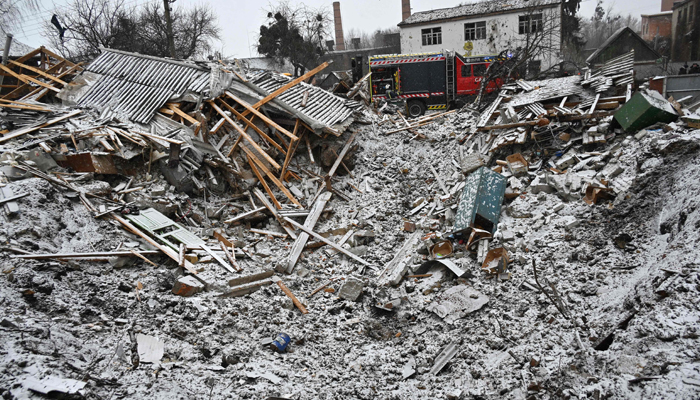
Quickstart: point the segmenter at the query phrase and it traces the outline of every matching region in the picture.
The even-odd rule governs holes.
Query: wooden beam
[[[258,212],[265,210],[266,207],[259,207],[250,211],[240,214],[235,217],[228,220],[225,220],[224,223],[232,223],[247,217],[253,215]]]
[[[280,176],[280,181],[285,181],[285,174],[292,157],[296,150],[300,142],[300,138],[296,140],[292,140],[288,149],[282,169]],[[294,135],[297,136],[298,134],[298,130],[300,125],[300,121],[301,120],[297,119],[294,130]],[[301,134],[304,135],[304,132]]]
[[[170,105],[169,108],[171,110],[175,113],[191,123],[191,124],[196,126],[200,125],[200,122],[180,109],[180,108]]]
[[[293,302],[296,307],[304,314],[308,314],[308,311],[303,305],[278,277],[272,275],[272,280],[275,281],[280,288]]]
[[[14,61],[21,63],[30,59],[41,52],[43,50],[43,46],[38,48],[37,48],[22,56],[16,60]]]
[[[277,211],[267,200],[262,192],[258,189],[254,187],[253,193],[258,199],[273,215],[283,228],[289,235],[293,239],[297,239],[297,235],[295,234],[293,228],[292,230]]]
[[[348,151],[358,131],[354,131],[348,140],[334,164],[328,174],[329,177],[332,177]]]
[[[228,104],[222,100],[221,103],[241,121],[245,123],[247,127],[251,128],[262,137],[280,151],[286,155],[286,151],[282,147],[259,128],[250,120],[247,119],[240,113]]]
[[[13,131],[1,137],[0,138],[0,143],[4,142],[9,140],[54,124],[65,119],[73,117],[81,113],[83,110],[75,110],[75,111],[49,121],[45,122],[45,123],[23,128],[18,130]]]
[[[284,217],[284,219],[295,227],[303,231],[317,239],[327,244],[342,253],[359,262],[364,265],[369,266],[373,268],[368,262],[360,258],[354,254],[327,239],[313,231],[298,223],[290,219],[291,218]]]
[[[27,254],[12,256],[10,258],[31,259],[57,259],[55,258],[64,259],[71,258],[75,259],[86,258],[115,257],[126,257],[134,255],[142,256],[143,255],[158,255],[163,253],[160,251],[141,251],[137,252],[132,250],[127,251],[100,252],[78,253],[51,253]]]
[[[276,186],[296,205],[301,208],[304,208],[292,194],[270,171],[252,152],[252,151],[242,144],[238,146],[248,155],[248,156],[252,158],[255,163],[259,166]]]
[[[304,226],[310,229],[314,228],[332,194],[331,192],[326,192],[320,195],[312,207],[309,214],[304,222]],[[297,238],[292,247],[288,258],[288,262],[286,270],[288,274],[292,272],[309,238],[309,234],[303,231]]]
[[[77,65],[69,61],[59,55],[56,54],[42,46],[41,49],[42,52],[50,56],[59,61],[64,61],[70,65],[71,66]]]
[[[223,110],[216,105],[213,101],[209,101],[209,103],[231,126],[235,128],[244,139],[250,143],[252,147],[268,161],[276,170],[281,168],[256,142],[237,124],[227,115],[225,114]]]
[[[46,78],[51,80],[64,86],[67,84],[63,81],[56,77],[38,69],[33,67],[18,63],[12,60],[8,61],[14,65],[18,66],[18,67],[27,69],[28,70],[36,73]]]
[[[234,95],[230,91],[225,91],[226,95],[230,98],[235,101],[258,117],[259,118],[264,121],[270,126],[276,129],[291,139],[299,139],[288,131],[254,108],[249,104],[243,100]]]
[[[265,104],[289,89],[304,81],[314,75],[326,68],[331,62],[325,62],[301,76],[287,83],[263,98],[252,106],[256,110]],[[253,111],[248,110],[243,112],[243,116],[249,115],[248,114]]]
[[[274,195],[270,188],[253,161],[250,157],[247,157],[247,160],[253,172],[256,176],[263,187],[270,197],[274,205],[278,209],[282,209],[281,205]]]

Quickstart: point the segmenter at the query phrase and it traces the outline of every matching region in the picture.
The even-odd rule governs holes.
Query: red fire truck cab
[[[421,115],[427,110],[445,109],[453,105],[467,101],[468,97],[478,94],[482,80],[489,65],[497,60],[495,56],[463,57],[452,50],[432,53],[378,55],[369,58],[369,66],[371,73],[370,89],[372,99],[402,98],[406,100],[408,114],[413,117]],[[489,83],[485,90],[489,93],[500,88],[502,81],[498,79]]]

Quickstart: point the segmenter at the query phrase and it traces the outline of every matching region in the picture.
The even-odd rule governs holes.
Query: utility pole
[[[12,43],[13,35],[9,33],[6,36],[6,40],[2,57],[2,65],[7,65],[9,59],[10,49]],[[4,75],[0,75],[0,84],[1,86],[4,81]],[[2,87],[0,87],[0,91],[2,91]]]
[[[176,58],[175,51],[174,40],[172,28],[172,23],[170,13],[170,4],[176,0],[164,0],[164,9],[166,21],[166,34],[168,42],[168,46],[171,58]]]

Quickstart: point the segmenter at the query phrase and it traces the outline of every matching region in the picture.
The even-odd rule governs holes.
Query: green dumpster
[[[493,233],[495,230],[499,220],[501,208],[507,184],[505,177],[485,167],[481,167],[467,177],[465,186],[461,195],[454,226],[453,232],[458,233],[474,227],[478,227]]]
[[[635,132],[653,124],[658,122],[669,123],[675,121],[678,117],[677,113],[671,104],[657,92],[653,91],[638,92],[624,105],[614,114],[614,118],[626,132]]]

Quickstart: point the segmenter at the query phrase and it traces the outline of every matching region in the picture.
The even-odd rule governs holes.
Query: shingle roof
[[[397,25],[401,26],[424,23],[456,18],[461,18],[473,16],[482,16],[496,13],[500,13],[524,9],[531,7],[549,7],[560,4],[562,0],[488,0],[486,1],[476,2],[449,8],[437,9],[428,11],[424,11],[415,13]]]

